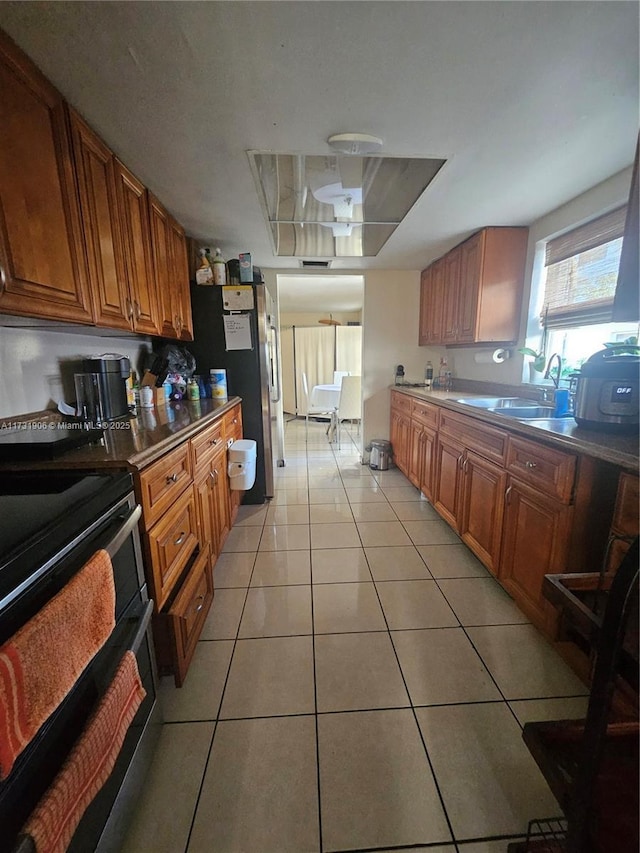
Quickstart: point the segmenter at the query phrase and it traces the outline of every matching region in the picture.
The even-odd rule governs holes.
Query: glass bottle
[[[213,280],[215,285],[223,286],[226,285],[226,264],[222,256],[220,248],[216,248],[212,264],[213,270]]]

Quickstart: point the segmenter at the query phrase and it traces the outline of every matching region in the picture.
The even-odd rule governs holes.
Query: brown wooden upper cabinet
[[[84,121],[75,110],[69,108],[70,120],[83,223],[84,227],[91,293],[96,325],[127,330],[133,328],[133,307],[127,284],[117,199],[115,161],[113,153]]]
[[[83,246],[83,235],[78,204],[70,141],[62,97],[33,64],[6,35],[0,32],[0,177],[0,312],[91,324],[92,318]]]
[[[516,342],[518,335],[528,235],[528,228],[488,227],[477,233],[438,260],[423,272],[421,282],[421,309],[419,345],[438,344],[455,345]],[[434,329],[439,329],[439,334],[434,334]]]
[[[151,251],[149,210],[146,189],[131,172],[116,157],[115,164],[118,207],[123,243],[125,266],[131,304],[130,308],[133,328],[136,332],[157,335],[161,333],[159,308],[155,283]]]
[[[443,296],[444,284],[444,259],[440,259],[421,273],[420,322],[419,345],[427,345],[441,343],[442,335]]]
[[[193,339],[186,243],[184,231],[154,196],[149,192],[149,209],[155,278],[160,314],[161,332],[163,336],[187,340]]]

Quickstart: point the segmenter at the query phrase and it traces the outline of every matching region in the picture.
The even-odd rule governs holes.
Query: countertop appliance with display
[[[579,426],[587,428],[611,432],[630,432],[638,430],[640,393],[640,355],[626,350],[609,347],[594,354],[583,364],[577,382],[575,409],[575,418]]]

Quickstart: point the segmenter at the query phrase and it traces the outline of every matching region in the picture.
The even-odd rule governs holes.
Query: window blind
[[[626,205],[603,216],[548,242],[546,249],[546,276],[543,321],[550,328],[578,326],[611,321],[625,221]]]

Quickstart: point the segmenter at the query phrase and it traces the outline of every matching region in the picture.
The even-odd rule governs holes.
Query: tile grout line
[[[192,818],[187,836],[184,853],[188,852],[203,789],[206,775],[213,748],[215,737],[218,731],[220,720],[219,718],[235,652],[240,626],[246,605],[248,595],[257,557],[258,551],[256,550],[242,609],[240,616],[231,654],[214,721],[214,729],[209,746],[197,795],[195,801]]]

